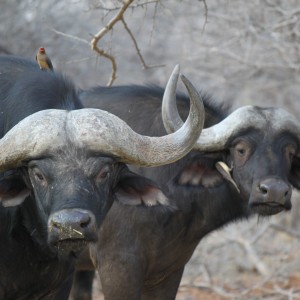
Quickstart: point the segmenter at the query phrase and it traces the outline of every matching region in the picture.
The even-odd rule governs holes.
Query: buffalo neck
[[[242,198],[236,192],[232,191],[230,185],[224,182],[224,183],[217,187],[209,189],[207,188],[192,187],[176,188],[172,194],[172,200],[174,203],[182,213],[185,225],[188,224],[187,235],[192,240],[199,240],[207,234],[231,222],[232,222],[249,217],[247,204],[243,202]]]

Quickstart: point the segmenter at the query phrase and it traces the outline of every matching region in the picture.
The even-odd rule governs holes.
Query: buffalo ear
[[[155,182],[142,176],[136,174],[132,172],[127,169],[125,169],[120,177],[120,178],[115,190],[115,196],[117,200],[124,204],[129,205],[134,205],[155,206],[160,205],[167,206],[171,206],[169,199],[165,195],[163,191],[159,188]]]
[[[291,183],[296,189],[300,190],[300,159],[299,157],[295,157],[292,162],[291,169],[290,177],[289,179]]]
[[[0,183],[0,203],[1,203],[3,207],[10,207],[19,205],[29,196],[30,192],[30,191],[27,187],[19,175],[14,174],[12,175],[4,176],[6,175],[1,176]]]

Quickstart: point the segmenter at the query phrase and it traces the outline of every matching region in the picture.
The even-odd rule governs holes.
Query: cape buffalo
[[[83,109],[76,90],[71,82],[63,76],[54,72],[41,71],[35,62],[16,57],[0,56],[0,169],[1,173],[0,188],[0,299],[14,300],[19,299],[68,299],[75,259],[88,242],[94,242],[97,238],[97,232],[114,199],[127,204],[134,205],[143,214],[142,204],[148,206],[159,204],[168,205],[167,198],[155,183],[148,179],[129,171],[125,163],[130,163],[147,166],[156,166],[175,161],[186,154],[196,142],[202,128],[203,120],[202,116],[203,106],[188,80],[182,77],[191,96],[191,108],[190,115],[184,126],[173,134],[157,138],[140,135],[135,132],[124,122],[110,113],[96,109]],[[161,207],[153,208],[157,214],[168,215],[169,211]]]
[[[283,110],[278,108],[243,107],[230,114],[224,107],[214,104],[207,96],[203,95],[206,114],[205,127],[216,125],[203,130],[194,151],[173,164],[155,168],[137,168],[139,173],[154,180],[168,190],[168,196],[179,209],[167,218],[148,211],[141,214],[133,207],[122,207],[118,203],[114,203],[104,222],[99,234],[98,244],[90,247],[90,254],[100,276],[103,292],[106,300],[127,300],[131,299],[156,300],[175,299],[185,265],[190,258],[196,246],[205,235],[227,223],[256,214],[264,216],[278,213],[291,208],[291,185],[300,188],[300,147],[300,125],[296,118]],[[80,93],[80,97],[86,107],[97,107],[111,112],[123,119],[139,133],[158,136],[166,133],[161,116],[161,100],[163,88],[147,86],[121,86],[112,88],[98,87]],[[188,98],[182,94],[177,95],[179,115],[175,104],[175,91],[163,107],[163,117],[166,129],[170,132],[180,126],[188,110]],[[92,277],[92,273],[83,271],[76,274],[73,292],[74,299],[89,299]],[[89,266],[79,265],[79,270]]]

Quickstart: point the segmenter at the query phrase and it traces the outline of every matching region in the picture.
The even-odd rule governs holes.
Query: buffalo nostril
[[[258,187],[259,191],[263,194],[267,194],[268,192],[268,187],[266,185],[262,184],[261,183]]]
[[[91,217],[88,215],[84,215],[79,222],[79,224],[81,228],[85,228],[88,227],[88,226],[91,222]]]

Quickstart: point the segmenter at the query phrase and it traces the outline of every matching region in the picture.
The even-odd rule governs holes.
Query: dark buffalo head
[[[96,241],[97,231],[114,199],[130,205],[168,205],[168,200],[155,183],[130,171],[124,163],[129,163],[144,166],[156,166],[173,162],[186,154],[193,146],[199,136],[203,123],[203,105],[187,80],[183,78],[191,95],[191,106],[190,115],[184,125],[177,132],[161,137],[150,137],[137,134],[127,124],[117,117],[105,111],[94,109],[82,109],[70,111],[52,109],[37,112],[24,119],[11,129],[0,141],[0,169],[3,173],[0,183],[0,200],[5,207],[20,206],[27,211],[24,223],[31,233],[41,244],[45,244],[45,235],[50,247],[63,255],[79,252],[87,242]]]
[[[214,162],[214,166],[206,166],[199,160],[193,159],[191,164],[185,167],[177,179],[179,184],[196,186],[201,184],[207,187],[213,187],[222,182],[224,177],[248,204],[251,212],[255,212],[261,215],[272,215],[284,210],[291,210],[291,203],[292,185],[299,189],[300,185],[300,124],[294,116],[279,108],[265,108],[254,106],[245,106],[236,110],[221,122],[209,128],[204,129],[196,144],[194,149],[202,152],[211,153],[212,157],[216,153],[215,157],[220,157]],[[167,132],[172,132],[183,124],[175,104],[176,100],[174,89],[170,92],[164,94],[168,96],[163,105],[163,120]],[[190,155],[196,156],[197,151]]]

